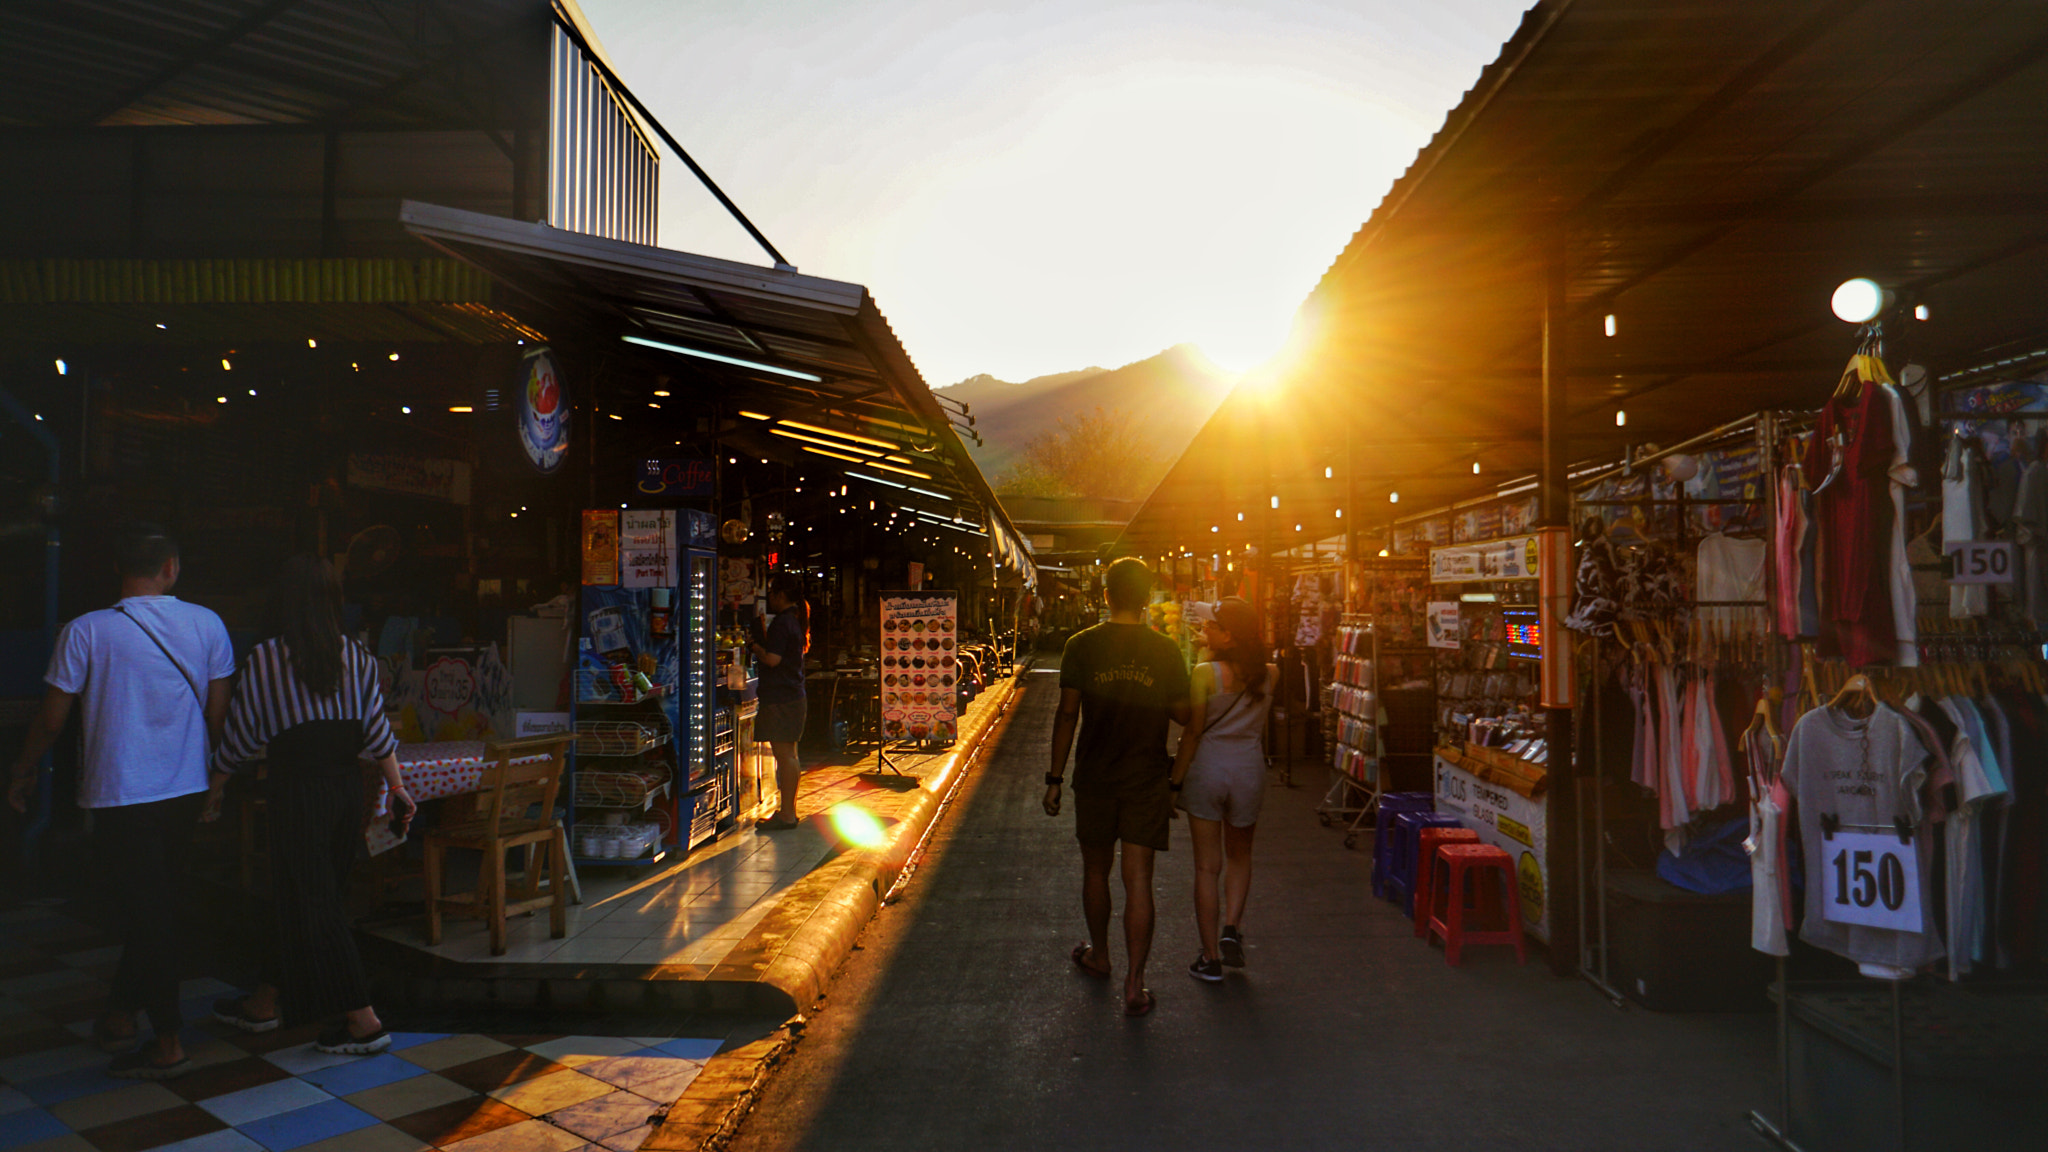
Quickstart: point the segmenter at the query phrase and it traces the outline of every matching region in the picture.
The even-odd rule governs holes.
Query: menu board
[[[881,675],[881,715],[884,740],[949,743],[957,737],[959,664],[957,658],[957,594],[952,591],[882,591],[880,621]]]

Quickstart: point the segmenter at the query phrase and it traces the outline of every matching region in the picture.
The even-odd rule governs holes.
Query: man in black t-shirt
[[[1170,787],[1171,759],[1166,746],[1169,721],[1185,724],[1189,716],[1189,677],[1178,646],[1146,625],[1145,610],[1153,576],[1140,560],[1125,557],[1111,566],[1104,580],[1111,621],[1082,631],[1067,642],[1060,670],[1061,699],[1055,722],[1044,807],[1049,816],[1059,815],[1065,769],[1079,722],[1080,736],[1074,778],[1076,830],[1083,857],[1083,906],[1091,940],[1072,949],[1072,961],[1094,976],[1110,977],[1108,937],[1111,897],[1108,880],[1120,840],[1123,846],[1122,875],[1126,897],[1125,936],[1130,962],[1124,989],[1126,1014],[1140,1017],[1151,1010],[1155,999],[1142,980],[1154,927],[1152,883],[1155,852],[1167,850],[1173,808]]]

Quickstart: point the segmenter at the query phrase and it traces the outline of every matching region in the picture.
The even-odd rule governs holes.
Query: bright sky
[[[1094,365],[1115,367],[1190,341],[1227,369],[1249,369],[1280,347],[1296,309],[1332,260],[1517,25],[1523,0],[1244,0],[1240,2],[1085,0],[967,3],[938,0],[793,0],[680,4],[672,0],[578,0],[623,78],[787,258],[808,273],[867,285],[929,383],[942,386],[983,371],[1011,380]],[[761,264],[768,259],[671,156],[663,155],[661,244]]]

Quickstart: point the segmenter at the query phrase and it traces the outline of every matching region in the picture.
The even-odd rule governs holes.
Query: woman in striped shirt
[[[280,1003],[294,1023],[343,1016],[315,1041],[323,1052],[364,1054],[386,1049],[392,1040],[369,1001],[368,985],[345,906],[349,873],[362,842],[364,792],[359,760],[377,761],[399,820],[409,822],[417,807],[403,786],[395,755],[397,741],[387,721],[374,656],[340,631],[342,587],[333,567],[325,560],[301,555],[286,561],[276,592],[282,634],[253,648],[232,698],[215,768],[228,773],[265,760],[276,923],[275,949],[269,960],[272,978],[247,997],[220,1000],[214,1007],[218,1020],[257,1033],[278,1027]]]

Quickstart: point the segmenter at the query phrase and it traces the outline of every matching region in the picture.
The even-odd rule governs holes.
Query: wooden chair
[[[553,812],[572,736],[554,735],[490,743],[474,818],[430,830],[424,838],[429,946],[440,944],[442,905],[453,904],[488,920],[491,954],[505,954],[507,914],[550,908],[552,938],[566,936],[568,841]],[[444,854],[449,848],[477,849],[482,853],[476,892],[444,894]],[[512,848],[524,846],[527,858],[518,901],[507,901],[506,853]],[[539,891],[542,869],[550,873],[547,893]],[[514,765],[512,761],[539,755],[545,759]],[[527,811],[537,805],[539,818],[527,818]]]

